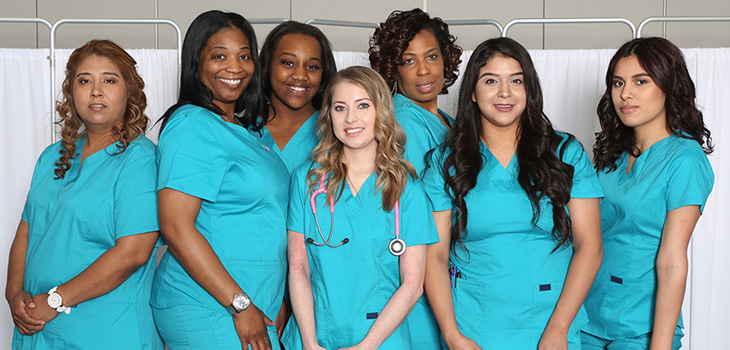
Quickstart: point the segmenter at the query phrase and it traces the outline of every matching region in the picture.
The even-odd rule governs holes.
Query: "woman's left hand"
[[[542,336],[538,345],[538,350],[567,350],[568,348],[567,336],[559,332],[553,331],[546,329]]]
[[[28,314],[32,317],[36,319],[44,321],[46,323],[48,323],[59,315],[59,312],[53,309],[49,306],[47,301],[48,297],[47,292],[42,294],[38,294],[32,297],[34,304],[35,302],[36,307],[28,310]]]
[[[292,309],[290,305],[284,300],[281,307],[276,319],[276,323],[277,333],[278,338],[281,339],[282,335],[288,321],[292,313]]]

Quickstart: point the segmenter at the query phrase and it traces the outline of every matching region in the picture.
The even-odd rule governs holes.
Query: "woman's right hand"
[[[234,324],[235,328],[244,350],[247,350],[250,343],[252,350],[271,350],[272,348],[268,333],[266,326],[275,326],[275,323],[259,310],[255,305],[251,304],[248,309],[233,316]]]
[[[453,337],[443,339],[444,340],[448,348],[454,350],[482,350],[482,348],[473,340],[461,334],[459,334]]]
[[[38,320],[30,316],[27,310],[35,307],[31,294],[25,291],[21,291],[13,296],[9,303],[14,323],[19,330],[24,335],[32,335],[44,329],[44,323],[42,320]]]

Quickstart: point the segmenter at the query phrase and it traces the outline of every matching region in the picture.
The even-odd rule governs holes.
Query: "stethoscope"
[[[316,196],[323,193],[327,194],[325,186],[325,174],[323,174],[320,179],[318,188],[313,192],[310,198],[310,203],[313,214],[315,218],[317,229],[324,243],[315,242],[312,238],[308,238],[306,241],[317,246],[327,246],[333,248],[341,246],[349,242],[349,238],[345,238],[340,242],[334,245],[330,243],[332,236],[334,225],[334,201],[333,197],[330,197],[329,203],[331,218],[331,225],[329,235],[325,240],[325,238],[318,219],[315,201]],[[388,245],[388,248],[391,254],[398,256],[402,255],[406,249],[406,244],[400,237],[399,212],[399,201],[396,201],[394,206],[395,218],[395,238],[390,241]]]

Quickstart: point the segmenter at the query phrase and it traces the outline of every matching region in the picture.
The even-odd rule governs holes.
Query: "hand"
[[[44,327],[45,322],[30,316],[29,309],[34,309],[36,306],[30,294],[26,291],[22,291],[13,296],[9,304],[14,323],[22,335],[32,335],[42,330]]]
[[[473,340],[459,333],[457,336],[448,339],[444,339],[448,349],[457,350],[462,350],[466,349],[471,350],[482,350],[482,348]]]
[[[292,307],[283,300],[282,306],[276,319],[276,323],[277,333],[278,338],[281,339],[283,332],[290,317],[292,312]]]
[[[327,350],[327,349],[323,347],[318,344],[314,344],[316,345],[309,346],[305,346],[304,345],[303,350]]]
[[[563,333],[555,331],[551,331],[549,327],[544,331],[542,336],[538,345],[538,350],[567,350],[568,348],[567,335]]]
[[[234,324],[235,328],[244,350],[248,349],[249,343],[252,350],[271,350],[272,348],[266,326],[273,326],[276,324],[259,310],[255,305],[251,304],[248,309],[233,316]]]
[[[28,312],[30,316],[45,323],[47,323],[56,318],[60,313],[53,309],[47,303],[48,296],[47,292],[42,294],[38,294],[32,297],[32,301],[35,305],[34,309],[29,307]]]

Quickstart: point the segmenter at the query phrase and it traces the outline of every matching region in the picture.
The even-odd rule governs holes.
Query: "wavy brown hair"
[[[636,147],[634,129],[623,124],[617,114],[612,98],[613,81],[615,68],[620,60],[627,57],[635,56],[642,67],[665,95],[666,122],[670,132],[679,137],[696,140],[707,155],[713,151],[712,135],[704,123],[702,113],[695,105],[696,92],[694,84],[689,73],[681,50],[667,39],[655,37],[632,39],[620,47],[610,61],[605,80],[606,89],[597,106],[597,112],[602,130],[596,134],[596,142],[593,148],[595,170],[614,171],[617,167],[617,161],[624,152],[630,152],[637,157],[641,154]]]
[[[384,23],[380,24],[370,39],[369,58],[372,68],[382,75],[388,85],[389,89],[392,89],[397,77],[397,66],[402,64],[402,56],[412,39],[423,30],[429,30],[437,39],[444,62],[444,85],[440,94],[448,94],[448,88],[454,84],[458,76],[461,60],[462,48],[455,43],[456,38],[449,33],[447,24],[439,17],[430,18],[429,14],[418,8],[408,11],[393,11]]]
[[[147,104],[146,96],[143,90],[145,85],[135,68],[136,62],[126,51],[114,42],[107,40],[91,40],[83,46],[73,51],[66,65],[66,76],[62,86],[63,100],[57,102],[56,109],[62,119],[55,123],[61,126],[61,156],[55,164],[55,179],[64,178],[66,172],[71,166],[70,160],[76,157],[76,141],[83,132],[83,123],[78,114],[73,101],[73,89],[77,67],[87,58],[91,56],[107,57],[118,67],[126,84],[127,102],[121,127],[112,126],[112,134],[117,144],[118,152],[111,155],[123,153],[132,141],[143,136],[149,121],[148,117],[144,114]]]
[[[328,182],[326,187],[328,200],[333,196],[338,201],[344,187],[347,174],[347,167],[342,161],[344,149],[343,144],[336,138],[332,122],[332,97],[335,90],[341,83],[351,83],[361,87],[366,90],[374,106],[376,113],[374,130],[375,138],[378,143],[375,162],[376,180],[376,190],[382,190],[382,208],[387,211],[391,210],[403,191],[410,175],[413,179],[417,177],[414,167],[403,157],[406,138],[404,132],[395,118],[393,103],[387,86],[383,78],[376,72],[370,68],[359,66],[347,68],[336,73],[325,91],[321,113],[317,123],[317,131],[320,141],[313,151],[313,161],[322,165],[320,168],[311,168],[306,176],[310,194],[319,184],[319,180],[323,174],[327,174]]]

